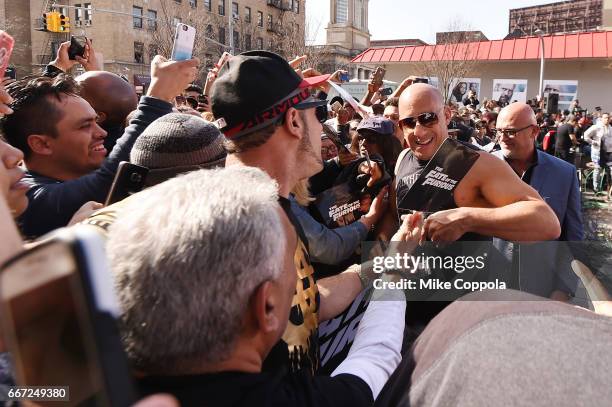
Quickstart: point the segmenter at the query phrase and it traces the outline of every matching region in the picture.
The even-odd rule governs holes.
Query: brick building
[[[514,37],[535,35],[535,30],[539,29],[548,34],[598,30],[612,26],[612,0],[574,0],[514,9],[510,9],[509,22],[509,33],[515,33]]]
[[[18,76],[36,70],[50,61],[59,43],[68,39],[70,35],[85,35],[93,40],[95,50],[103,57],[105,70],[124,75],[138,85],[146,85],[151,57],[157,53],[169,55],[172,44],[174,31],[177,21],[195,26],[198,31],[194,55],[200,58],[203,67],[210,67],[225,50],[233,49],[235,53],[253,49],[267,49],[293,56],[299,49],[304,47],[305,0],[94,0],[64,0],[57,2],[63,7],[54,9],[70,17],[71,34],[61,34],[35,31],[43,12],[50,10],[50,0],[0,0],[0,23],[4,21],[2,27],[13,34],[17,43],[26,45],[12,60],[19,67]]]

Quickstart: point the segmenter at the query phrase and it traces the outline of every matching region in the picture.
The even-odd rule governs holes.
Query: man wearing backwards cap
[[[321,138],[322,124],[327,118],[327,102],[311,96],[311,88],[324,84],[331,76],[325,75],[303,78],[279,55],[264,51],[250,51],[231,58],[229,71],[216,80],[211,96],[212,110],[218,125],[227,138],[225,146],[229,154],[225,165],[241,165],[258,167],[264,170],[279,184],[279,203],[298,233],[299,238],[294,258],[298,279],[287,329],[264,363],[264,370],[277,370],[288,363],[291,370],[296,371],[305,367],[315,373],[319,364],[318,331],[319,320],[323,321],[332,318],[344,310],[362,289],[361,281],[357,270],[346,271],[336,276],[315,281],[308,254],[307,241],[299,224],[290,210],[289,194],[299,180],[307,178],[319,172],[323,167],[321,156]]]

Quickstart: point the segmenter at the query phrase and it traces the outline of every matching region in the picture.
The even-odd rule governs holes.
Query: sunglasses
[[[405,128],[410,129],[414,129],[417,123],[423,126],[428,127],[432,126],[438,123],[438,114],[431,112],[427,112],[419,115],[415,117],[408,117],[404,118],[399,121],[399,126],[403,129]]]
[[[495,131],[498,136],[502,135],[506,137],[515,137],[517,133],[518,133],[529,128],[535,126],[532,124],[527,126],[520,129],[495,129]]]
[[[328,115],[327,100],[315,100],[313,101],[305,101],[297,104],[293,106],[296,110],[304,110],[312,108],[315,108],[315,113],[317,120],[321,123],[325,123],[328,119]]]

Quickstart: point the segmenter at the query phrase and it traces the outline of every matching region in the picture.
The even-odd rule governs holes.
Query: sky
[[[372,40],[393,39],[418,38],[430,43],[435,43],[435,33],[439,31],[446,31],[454,22],[463,27],[474,30],[480,30],[491,40],[503,38],[508,32],[509,9],[552,3],[559,0],[423,0],[369,0],[369,28]],[[306,11],[307,43],[314,44],[324,44],[326,37],[325,28],[329,22],[330,0],[306,0]]]

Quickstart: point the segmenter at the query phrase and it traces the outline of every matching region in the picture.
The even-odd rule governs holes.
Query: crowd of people
[[[119,76],[102,70],[89,41],[85,57],[70,61],[65,43],[42,73],[4,84],[0,90],[1,131],[0,152],[0,220],[4,237],[0,257],[3,262],[60,229],[89,228],[102,236],[119,308],[118,328],[139,398],[149,396],[140,405],[290,406],[447,405],[576,405],[612,402],[606,369],[611,365],[612,313],[606,306],[593,311],[569,305],[580,279],[569,267],[560,271],[556,251],[520,257],[514,242],[557,241],[577,242],[584,239],[580,192],[574,159],[579,153],[591,157],[596,188],[602,188],[600,168],[612,168],[612,137],[607,113],[586,114],[582,109],[547,116],[540,107],[518,102],[500,108],[494,101],[480,100],[472,89],[465,101],[446,101],[435,87],[408,76],[386,101],[373,81],[361,101],[329,96],[342,71],[325,75],[303,65],[304,58],[288,61],[269,51],[250,51],[232,57],[225,69],[212,69],[203,87],[194,84],[199,60],[172,61],[158,55],[151,61],[151,84],[139,100],[132,86]],[[409,251],[429,242],[437,247],[454,242],[484,242],[498,248],[509,268],[528,258],[539,263],[520,273],[520,284],[510,289],[470,293],[460,301],[409,301],[402,290],[371,288],[377,277],[392,285],[403,277],[394,268],[378,274],[360,255],[364,240],[401,243]],[[425,168],[449,139],[453,150],[471,162],[454,189],[434,210],[402,211]],[[365,292],[369,295],[364,312],[351,328],[350,348],[335,365],[320,356],[330,348],[320,340],[320,327],[331,331],[338,317],[356,307]],[[104,206],[122,160],[149,169],[141,192]],[[2,385],[19,383],[6,352],[0,365]],[[334,209],[325,198],[352,195],[358,203]],[[74,78],[69,72],[78,63],[87,71]]]

